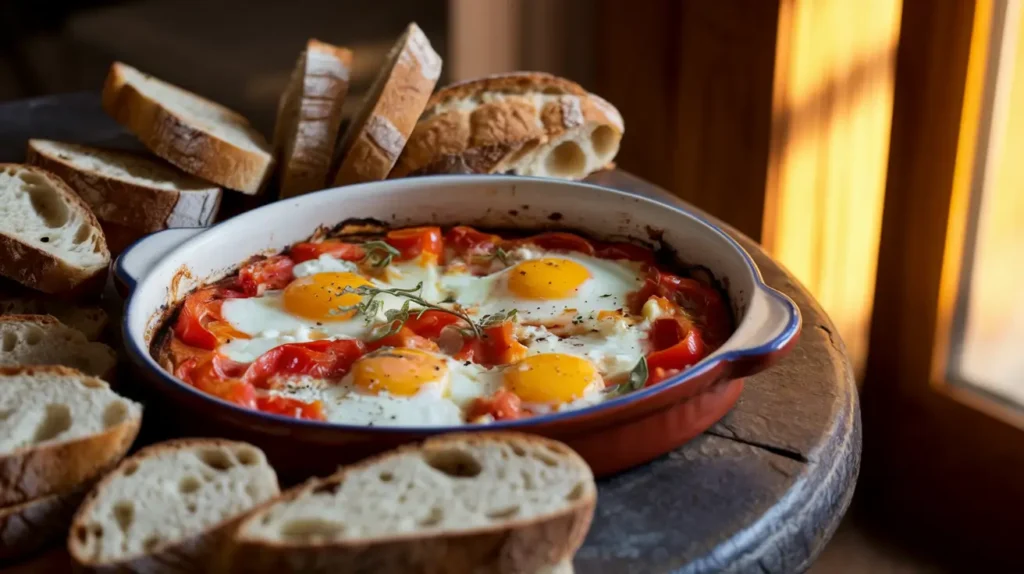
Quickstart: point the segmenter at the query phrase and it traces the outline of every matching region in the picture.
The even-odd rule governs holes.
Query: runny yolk
[[[362,296],[352,293],[343,293],[346,287],[356,288],[371,285],[367,279],[353,273],[345,272],[326,272],[299,278],[290,283],[284,290],[283,299],[283,306],[288,313],[317,321],[336,321],[349,320],[356,311],[336,312],[338,308],[353,306],[360,302]]]
[[[586,280],[590,278],[590,274],[586,267],[574,261],[560,258],[541,258],[521,262],[510,270],[508,280],[508,287],[511,292],[523,298],[537,300],[562,299],[572,297]]]
[[[523,402],[542,404],[563,404],[583,397],[587,388],[599,379],[599,374],[592,363],[582,358],[564,354],[550,353],[530,356],[508,367],[503,376],[504,386],[518,396]]]
[[[445,359],[422,350],[407,348],[383,349],[363,357],[353,363],[352,372],[354,383],[361,388],[374,394],[385,391],[393,395],[404,396],[416,395],[425,385],[436,382],[446,386],[448,375],[448,367]]]

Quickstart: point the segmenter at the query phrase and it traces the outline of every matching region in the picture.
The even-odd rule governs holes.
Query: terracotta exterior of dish
[[[263,212],[231,228],[214,229],[187,241],[196,231],[170,230],[128,248],[114,270],[126,288],[145,291],[146,309],[129,303],[125,321],[125,340],[129,353],[156,398],[149,403],[147,417],[160,419],[156,426],[168,434],[219,436],[248,441],[263,449],[286,483],[332,472],[337,466],[448,430],[428,428],[357,427],[296,420],[230,405],[189,386],[159,368],[148,355],[148,336],[153,322],[135,313],[155,314],[169,302],[178,301],[185,291],[173,281],[182,262],[193,262],[199,240],[206,250],[238,236],[238,228],[249,233],[269,215],[305,207],[308,211],[335,198],[365,197],[386,186],[408,186],[396,194],[422,201],[425,194],[452,189],[479,187],[506,189],[508,194],[533,186],[532,199],[565,209],[573,204],[572,193],[582,193],[600,209],[605,205],[630,226],[642,229],[647,222],[630,220],[641,210],[625,210],[634,200],[612,190],[579,184],[517,178],[472,177],[424,178],[422,182],[383,182],[325,191],[266,206]],[[710,243],[733,268],[732,284],[748,283],[745,314],[764,322],[751,324],[744,317],[731,348],[662,383],[589,408],[497,424],[459,427],[471,431],[500,427],[532,432],[565,442],[584,457],[597,476],[606,476],[651,460],[678,447],[710,427],[734,406],[743,388],[743,378],[769,367],[792,349],[800,331],[799,312],[791,300],[764,285],[749,256],[722,231],[678,209],[646,201],[642,207],[666,229],[692,226],[684,237]],[[453,211],[485,208],[481,207],[449,207]],[[285,236],[279,240],[286,243],[294,239]],[[565,201],[551,196],[563,193]],[[720,270],[708,264],[717,277]]]

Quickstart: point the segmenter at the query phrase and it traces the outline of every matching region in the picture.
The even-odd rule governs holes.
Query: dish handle
[[[799,308],[787,295],[760,283],[754,293],[740,327],[733,335],[740,341],[737,347],[723,353],[722,359],[727,363],[730,374],[733,378],[743,378],[761,371],[775,363],[792,349],[799,337],[802,322]]]
[[[132,291],[139,280],[146,276],[153,266],[162,259],[165,255],[184,242],[208,228],[202,227],[190,227],[186,228],[171,228],[148,235],[137,240],[123,251],[113,262],[113,273],[118,290],[124,295]]]

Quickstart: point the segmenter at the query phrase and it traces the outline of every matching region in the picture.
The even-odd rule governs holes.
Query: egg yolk
[[[557,258],[541,258],[521,262],[511,269],[508,281],[508,287],[511,292],[523,298],[537,300],[560,299],[572,297],[583,283],[591,276],[586,267],[572,260]]]
[[[569,355],[552,353],[530,356],[510,366],[503,375],[504,386],[518,396],[523,402],[543,404],[560,404],[584,397],[586,388],[599,379],[599,375],[594,365],[585,359]]]
[[[392,395],[405,396],[415,395],[425,385],[436,382],[447,384],[448,368],[445,359],[422,350],[405,348],[396,348],[383,350],[362,357],[353,364],[352,371],[354,383],[361,388],[375,394],[385,390]]]
[[[353,306],[360,302],[361,296],[354,293],[343,293],[346,287],[356,288],[371,285],[367,279],[353,273],[345,272],[326,272],[299,278],[290,283],[284,290],[283,299],[283,306],[288,313],[317,321],[334,321],[349,320],[356,311],[336,312],[338,308]]]

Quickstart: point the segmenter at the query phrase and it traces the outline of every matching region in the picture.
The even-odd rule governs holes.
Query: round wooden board
[[[705,434],[665,457],[600,482],[598,509],[590,532],[575,561],[577,572],[592,574],[611,573],[798,572],[807,569],[834,531],[852,496],[860,459],[861,437],[857,394],[845,348],[826,314],[799,282],[747,238],[723,225],[755,258],[768,284],[790,295],[800,307],[804,321],[802,337],[793,352],[773,369],[750,378],[735,409]],[[137,144],[102,113],[97,94],[70,94],[0,105],[0,161],[22,161],[27,138],[36,137],[129,148]],[[622,171],[596,173],[589,182],[672,203],[680,201],[669,193]],[[61,562],[59,551],[46,557]]]

